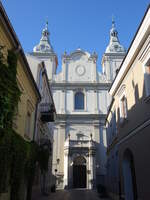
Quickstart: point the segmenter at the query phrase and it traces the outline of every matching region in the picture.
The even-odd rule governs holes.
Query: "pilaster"
[[[62,71],[62,81],[65,82],[66,82],[66,75],[67,65],[66,67],[67,64],[65,60],[63,60]]]
[[[65,149],[64,152],[64,189],[67,189],[68,187],[69,182],[68,184],[68,179],[69,173],[68,175],[69,163],[69,157],[68,159],[69,153],[69,149]]]
[[[99,113],[98,104],[98,99],[97,90],[94,90],[94,113],[97,114]]]
[[[90,142],[89,157],[89,167],[90,171],[89,178],[89,184],[90,182],[89,186],[89,189],[91,189],[95,188],[96,180],[96,168],[95,157],[96,153],[95,150],[92,139]]]
[[[91,55],[91,56],[93,63],[93,75],[92,73],[93,78],[93,82],[97,82],[97,55],[94,51],[93,55]]]
[[[63,90],[61,92],[61,100],[60,98],[61,104],[61,114],[65,114],[65,110],[66,100],[66,92],[67,91]]]
[[[59,163],[57,163],[58,165],[58,169],[59,173],[64,173],[64,163],[63,165],[64,161],[64,149],[65,137],[66,127],[65,122],[64,124],[60,124],[59,127],[59,131],[58,138],[59,136],[58,145],[59,157],[56,159],[59,159]]]

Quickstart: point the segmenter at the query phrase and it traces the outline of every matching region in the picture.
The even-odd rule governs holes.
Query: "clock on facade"
[[[75,70],[77,74],[77,75],[82,76],[85,74],[85,67],[81,65],[78,65]]]

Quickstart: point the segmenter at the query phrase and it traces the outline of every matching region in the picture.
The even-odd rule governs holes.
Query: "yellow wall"
[[[116,92],[114,96],[114,103],[116,111],[117,119],[117,123],[118,131],[119,135],[118,136],[119,138],[123,137],[139,125],[150,118],[150,107],[148,102],[146,102],[146,93],[145,86],[144,65],[143,60],[140,59],[140,56],[145,49],[145,40],[142,47],[139,51],[130,67],[130,68],[120,85]],[[125,124],[121,124],[119,120],[118,119],[118,110],[120,110],[119,100],[122,93],[122,89],[124,85],[124,91],[127,101],[127,110],[128,108],[127,115],[127,119]],[[147,55],[150,51],[150,47],[148,51],[147,49]]]
[[[37,101],[37,94],[34,88],[28,73],[25,71],[24,67],[26,67],[20,54],[19,54],[18,58],[17,69],[17,78],[19,85],[19,87],[21,90],[22,91],[21,100],[19,103],[17,116],[15,117],[14,124],[14,128],[17,132],[19,134],[24,137],[25,131],[26,117],[28,108],[32,115],[31,125],[30,138],[31,139],[33,138],[34,122],[35,109]],[[0,20],[0,45],[4,45],[6,47],[4,50],[5,54],[7,51],[7,49],[15,48],[15,47],[9,34],[8,30],[5,29],[7,28],[4,28],[3,24]],[[30,102],[30,107],[28,106],[28,102]]]

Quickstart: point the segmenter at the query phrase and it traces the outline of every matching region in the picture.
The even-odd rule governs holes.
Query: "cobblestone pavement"
[[[88,190],[84,190],[76,189],[78,190],[73,189],[75,190],[64,190],[56,191],[56,193],[51,193],[49,196],[45,197],[39,196],[39,197],[35,199],[38,200],[111,200],[107,198],[104,199],[99,197],[97,192],[96,191]]]

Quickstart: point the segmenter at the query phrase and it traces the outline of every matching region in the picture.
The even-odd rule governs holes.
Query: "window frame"
[[[119,107],[120,117],[120,121],[121,123],[125,121],[123,120],[126,120],[128,115],[128,109],[127,102],[127,98],[125,92],[123,92],[119,98]],[[125,106],[124,111],[122,109],[123,106]],[[125,102],[122,101],[123,97],[125,100]]]
[[[25,134],[24,134],[27,139],[30,139],[31,127],[31,119],[32,117],[30,112],[28,110],[26,116],[25,129]]]
[[[33,122],[32,124],[33,120],[33,114],[34,108],[30,100],[29,99],[27,100],[26,109],[25,122],[24,133],[24,137],[29,140],[31,140],[31,137],[33,137],[32,133],[33,135]],[[29,120],[26,118],[30,115],[29,129],[27,131],[27,122],[28,124],[27,120]]]
[[[144,60],[143,65],[144,77],[145,91],[146,99],[150,99],[150,85],[149,87],[150,81],[150,70],[148,74],[147,71],[146,69],[149,64],[149,69],[150,67],[150,53],[148,53],[148,54]],[[148,75],[149,77],[146,76]]]
[[[85,95],[83,91],[76,91],[74,94],[74,110],[77,111],[81,111],[85,110]],[[78,93],[83,94],[83,108],[76,108],[76,96]]]
[[[87,94],[85,89],[79,89],[81,88],[73,90],[73,112],[85,112],[87,109]],[[78,92],[82,92],[84,95],[84,109],[75,109],[75,94]]]

